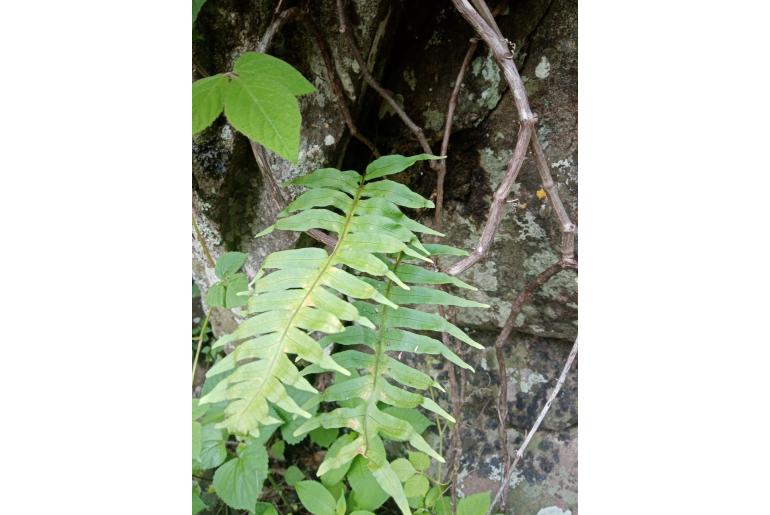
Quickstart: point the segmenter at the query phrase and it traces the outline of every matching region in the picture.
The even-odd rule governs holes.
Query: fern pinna
[[[381,177],[403,171],[417,161],[437,158],[424,154],[410,157],[385,156],[368,165],[365,174],[325,168],[291,182],[309,188],[281,213],[276,223],[261,234],[277,229],[297,231],[320,229],[337,234],[337,243],[329,253],[317,247],[277,251],[266,258],[252,283],[246,312],[250,315],[233,333],[219,339],[215,347],[242,340],[235,350],[209,370],[209,376],[230,372],[200,403],[227,402],[223,426],[233,434],[259,436],[259,427],[279,422],[271,413],[270,403],[295,416],[310,418],[294,434],[301,435],[318,427],[351,429],[333,445],[317,472],[319,476],[344,476],[354,458],[360,454],[384,491],[393,498],[404,513],[411,513],[402,483],[388,460],[382,438],[407,442],[440,462],[444,461],[408,422],[381,409],[384,405],[410,409],[421,407],[453,422],[453,418],[431,399],[399,386],[420,390],[442,387],[429,376],[392,358],[387,352],[440,354],[461,367],[471,368],[437,339],[413,331],[444,331],[473,347],[483,348],[460,329],[438,315],[408,306],[450,305],[464,307],[488,307],[450,294],[433,286],[450,284],[463,288],[473,288],[452,276],[416,265],[420,262],[432,263],[430,256],[463,252],[444,245],[421,243],[415,233],[441,235],[404,215],[399,208],[431,208],[434,204],[401,184]],[[337,372],[337,381],[323,392],[322,401],[342,403],[340,407],[312,418],[292,397],[286,386],[318,394],[304,376],[325,371]],[[364,346],[372,352],[351,349],[330,354],[332,344]],[[289,357],[289,353],[309,363],[301,372]],[[319,343],[309,335],[315,332],[326,333]],[[360,275],[343,270],[344,265]]]

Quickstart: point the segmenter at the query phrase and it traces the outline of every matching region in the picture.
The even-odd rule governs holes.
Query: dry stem
[[[573,264],[560,261],[554,264],[536,276],[533,280],[529,282],[513,301],[510,313],[503,327],[494,344],[496,357],[498,363],[499,387],[498,404],[497,408],[500,421],[498,428],[501,442],[502,462],[504,467],[503,476],[507,474],[511,467],[507,446],[507,437],[506,424],[508,413],[508,400],[507,396],[508,380],[505,362],[504,346],[514,327],[516,320],[524,305],[534,293],[552,277],[559,272],[568,268],[577,268]],[[504,481],[501,485],[504,507],[508,482]]]
[[[489,508],[485,515],[491,515],[495,506],[501,498],[505,489],[510,482],[512,475],[532,437],[535,434],[564,383],[568,372],[576,356],[578,349],[578,340],[576,339],[556,384],[541,412],[516,453],[515,459],[507,473],[504,476],[502,483]]]
[[[400,105],[395,100],[389,92],[381,86],[377,80],[371,74],[367,64],[362,55],[355,40],[355,35],[348,29],[347,18],[345,12],[345,7],[342,0],[337,0],[337,7],[340,25],[339,31],[346,36],[352,53],[363,75],[365,80],[391,107],[394,111],[415,136],[426,154],[434,154],[424,134],[423,129],[413,122]],[[430,166],[435,170],[439,166],[437,161],[429,161]]]

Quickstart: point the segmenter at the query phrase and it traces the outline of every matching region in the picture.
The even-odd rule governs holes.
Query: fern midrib
[[[363,421],[364,438],[366,442],[367,450],[369,446],[368,439],[367,421],[369,417],[368,414],[372,405],[376,403],[377,382],[379,378],[382,358],[384,351],[385,326],[387,319],[387,315],[392,308],[385,305],[381,305],[382,310],[378,326],[378,335],[375,352],[375,366],[373,372],[372,392],[368,402]],[[388,278],[383,296],[389,299],[389,295],[394,284],[392,279]],[[399,252],[392,270],[394,275],[403,257],[403,252]]]
[[[359,187],[353,200],[353,202],[344,224],[337,243],[311,285],[306,291],[305,295],[289,319],[282,333],[275,351],[266,372],[266,377],[272,377],[272,373],[279,356],[284,353],[285,339],[289,329],[293,327],[294,320],[307,301],[319,282],[331,265],[337,252],[344,240],[349,230],[351,222],[364,189],[364,177],[361,176]],[[259,394],[267,381],[263,381],[257,390],[251,401],[247,405],[244,412],[250,409],[253,402],[260,398]]]

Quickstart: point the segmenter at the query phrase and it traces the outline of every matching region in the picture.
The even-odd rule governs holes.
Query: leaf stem
[[[204,338],[208,324],[211,312],[215,308],[210,307],[209,311],[206,316],[201,327],[200,333],[198,337],[196,352],[192,368],[192,382],[194,386],[195,374],[200,352],[202,346],[202,342]]]

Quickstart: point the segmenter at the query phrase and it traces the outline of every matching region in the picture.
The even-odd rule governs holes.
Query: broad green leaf
[[[478,515],[485,514],[488,509],[491,502],[491,496],[489,491],[470,495],[458,501],[457,506],[457,515]]]
[[[227,438],[227,434],[223,429],[216,428],[214,424],[208,424],[203,426],[202,431],[202,441],[200,457],[200,466],[201,470],[211,469],[217,467],[223,463],[227,456],[226,446]]]
[[[438,486],[433,486],[425,496],[425,507],[432,508],[441,497],[442,492],[442,488]]]
[[[192,85],[192,134],[195,135],[207,127],[222,113],[224,105],[224,97],[228,87],[229,79],[225,76],[221,74],[212,76],[197,80]]]
[[[300,137],[301,115],[296,98],[287,90],[277,87],[267,78],[249,76],[247,77],[236,77],[231,80],[224,97],[224,110],[228,120],[238,131],[288,160],[297,163]]]
[[[251,442],[244,447],[237,457],[225,463],[216,470],[213,480],[213,486],[218,496],[228,505],[233,508],[247,510],[253,509],[260,493],[262,485],[267,476],[267,468],[268,460],[267,453],[263,445]]]
[[[210,407],[209,405],[200,405],[198,399],[192,398],[192,419],[193,421],[197,420],[203,416],[207,412]]]
[[[291,65],[280,59],[263,53],[245,52],[236,61],[234,67],[234,73],[247,79],[252,77],[269,80],[277,87],[285,88],[294,95],[301,95],[314,92],[316,88],[309,82]]]
[[[405,494],[408,498],[419,497],[424,497],[428,491],[430,487],[428,479],[423,474],[415,474],[405,482],[404,487]]]
[[[230,308],[240,307],[246,305],[248,301],[248,296],[241,293],[248,292],[248,277],[243,273],[236,273],[227,277],[226,282],[225,303],[225,307]]]
[[[215,267],[215,274],[221,279],[225,279],[226,277],[239,271],[244,264],[247,257],[246,254],[239,252],[228,252],[218,257]]]
[[[270,503],[262,502],[257,502],[254,511],[254,515],[279,515],[279,514],[274,505]]]
[[[347,475],[347,478],[353,492],[353,497],[356,508],[373,511],[377,510],[389,497],[375,476],[368,470],[366,458],[358,457],[354,461]]]
[[[194,25],[200,10],[204,4],[205,4],[206,0],[192,0],[192,21]]]
[[[196,461],[200,460],[201,447],[202,441],[202,427],[200,423],[196,421],[192,421],[192,459]]]
[[[289,486],[295,486],[299,482],[305,479],[305,475],[296,465],[291,465],[286,471],[284,475],[284,479]]]
[[[435,156],[428,154],[420,154],[413,156],[407,157],[400,155],[389,155],[380,157],[368,165],[366,169],[365,177],[367,181],[384,176],[398,173],[411,166],[418,161],[443,159],[445,156]]]
[[[310,432],[310,437],[312,441],[321,447],[328,448],[337,439],[339,432],[337,429],[331,429],[319,428]]]
[[[375,514],[369,511],[363,510],[357,510],[355,511],[350,513],[350,515],[375,515]]]
[[[203,501],[200,497],[201,491],[200,486],[196,483],[194,483],[192,489],[192,515],[196,515],[200,512],[208,508],[208,507]]]
[[[225,296],[226,288],[221,282],[217,282],[211,286],[207,292],[206,299],[206,304],[210,307],[225,307]]]
[[[314,515],[335,515],[336,502],[330,493],[322,484],[315,481],[300,481],[295,485],[296,491],[302,504],[308,511]]]
[[[285,447],[285,442],[282,440],[276,440],[270,449],[270,454],[273,458],[277,460],[284,461],[285,459],[284,453]]]
[[[337,499],[335,511],[337,515],[345,515],[347,509],[345,496],[344,491],[341,492]]]
[[[436,515],[453,515],[451,503],[451,497],[443,496],[436,502],[435,507],[435,511]]]
[[[395,460],[391,463],[391,467],[396,474],[399,480],[403,483],[410,479],[414,475],[416,474],[416,471],[412,464],[406,458],[400,458]]]
[[[422,472],[428,469],[430,465],[430,460],[428,456],[422,453],[418,452],[409,451],[408,456],[410,461],[416,470]]]

